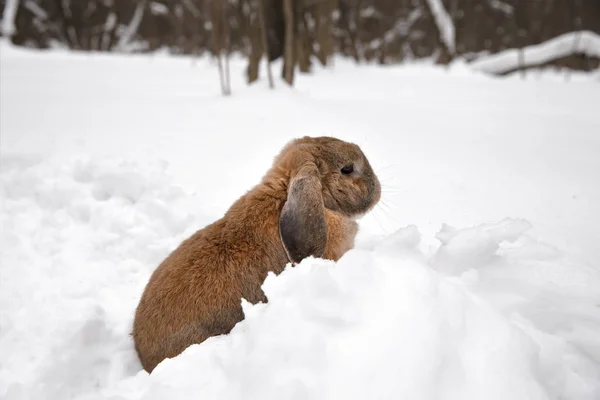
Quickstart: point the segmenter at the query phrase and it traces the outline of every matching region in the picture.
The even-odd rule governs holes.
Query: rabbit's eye
[[[344,175],[348,175],[352,173],[354,171],[353,166],[354,165],[349,165],[341,168],[341,173]]]

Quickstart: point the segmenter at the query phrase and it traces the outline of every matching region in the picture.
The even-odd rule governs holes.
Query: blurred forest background
[[[600,35],[600,0],[46,0],[0,0],[2,11],[14,13],[12,26],[4,26],[3,33],[16,45],[38,48],[64,47],[86,51],[150,51],[165,49],[172,53],[201,55],[207,52],[217,56],[222,70],[228,54],[239,53],[248,58],[248,81],[257,80],[259,60],[267,54],[269,62],[281,58],[285,61],[281,73],[288,83],[293,83],[294,70],[308,72],[315,61],[326,66],[335,53],[352,58],[357,62],[400,63],[409,60],[428,58],[439,64],[446,64],[459,57],[468,61],[486,55],[543,42],[568,32],[590,31]],[[599,58],[580,53],[553,60],[547,64],[581,70],[593,70],[600,65]]]

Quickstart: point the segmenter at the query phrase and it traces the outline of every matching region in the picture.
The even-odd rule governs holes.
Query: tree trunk
[[[269,57],[269,51],[267,33],[263,0],[258,0],[258,18],[260,26],[262,46],[263,53],[265,57],[267,65],[267,74],[268,78],[269,86],[272,90],[274,88],[274,84],[271,67],[271,63]]]
[[[117,25],[117,17],[114,11],[110,11],[107,17],[103,27],[103,31],[99,47],[99,50],[106,51],[110,50],[113,44],[113,34],[116,29]]]
[[[54,3],[55,3],[60,34],[71,49],[79,49],[79,44],[77,38],[73,34],[71,20],[67,13],[61,0],[55,0]]]
[[[328,61],[333,52],[332,28],[333,28],[332,14],[335,7],[334,0],[321,0],[316,7],[316,14],[315,18],[316,22],[316,34],[318,45],[319,45],[318,58],[322,65],[324,66],[328,65]]]
[[[283,72],[283,78],[289,85],[293,85],[294,78],[295,58],[295,50],[294,52],[295,42],[294,37],[295,25],[294,10],[292,0],[283,0],[284,4],[285,36],[284,61]]]
[[[235,11],[239,27],[239,31],[248,35],[249,35],[251,29],[250,24],[250,18],[251,10],[249,13],[245,11],[251,4],[249,0],[237,0],[237,8]],[[242,44],[243,51],[249,54],[252,50],[252,46],[251,41],[249,36],[244,35],[240,40]]]
[[[225,96],[229,95],[227,88],[224,71],[223,64],[221,56],[221,52],[220,49],[216,55],[219,73],[220,82],[222,94]]]
[[[435,25],[439,32],[440,41],[444,47],[438,59],[438,63],[443,64],[448,64],[455,52],[456,43],[455,36],[455,27],[451,16],[444,7],[442,0],[426,0],[430,12],[433,18]]]
[[[259,66],[260,60],[264,51],[260,32],[261,28],[258,22],[258,18],[252,19],[248,25],[248,34],[250,45],[249,47],[247,73],[248,83],[253,83],[259,78]]]
[[[222,36],[221,41],[222,45],[221,47],[224,51],[224,78],[226,86],[225,85],[226,90],[225,94],[230,96],[231,92],[230,71],[229,64],[230,42],[230,36],[228,16],[228,0],[217,0],[224,2],[221,8],[222,26]]]
[[[341,0],[339,3],[340,19],[340,23],[346,31],[350,42],[350,51],[353,58],[357,64],[360,60],[360,59],[357,47],[356,32],[356,23],[354,28],[355,29],[351,28],[350,18],[351,16],[347,0]],[[358,15],[358,10],[360,10],[360,1],[356,8],[355,14]]]
[[[300,1],[296,2],[295,16],[296,40],[295,38],[296,48],[295,59],[301,73],[306,73],[310,72],[311,66],[311,57],[313,53],[313,48],[311,39],[309,33],[308,24],[305,12],[302,7],[304,7]]]
[[[16,33],[15,22],[16,17],[19,6],[19,0],[6,0],[5,2],[2,20],[1,29],[2,36],[6,37],[10,40],[15,33]]]
[[[225,96],[230,95],[227,80],[227,76],[223,65],[222,52],[225,46],[225,27],[222,25],[225,20],[223,6],[224,0],[211,0],[210,5],[210,15],[212,26],[211,36],[213,48],[213,53],[217,59],[220,82],[222,94]]]

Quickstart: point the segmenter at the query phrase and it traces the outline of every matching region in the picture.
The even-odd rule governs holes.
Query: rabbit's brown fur
[[[356,217],[367,212],[379,201],[380,185],[366,158],[356,145],[329,137],[312,138],[306,137],[291,142],[284,148],[260,183],[234,203],[221,219],[195,233],[168,256],[154,272],[143,294],[134,319],[133,336],[137,352],[144,368],[150,373],[162,360],[178,355],[190,345],[202,342],[212,336],[228,333],[244,317],[241,305],[241,297],[254,304],[268,301],[261,288],[269,270],[279,275],[289,261],[298,262],[309,255],[337,260],[352,247],[357,230]]]

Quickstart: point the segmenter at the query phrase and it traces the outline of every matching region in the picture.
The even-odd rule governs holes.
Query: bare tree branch
[[[5,2],[3,15],[2,18],[1,30],[2,36],[10,38],[13,36],[16,31],[15,24],[15,20],[20,3],[19,0],[6,0]]]
[[[125,50],[126,46],[129,45],[135,36],[142,20],[148,1],[149,0],[139,0],[135,10],[132,18],[124,33],[121,35],[117,44],[117,49],[121,50]]]

